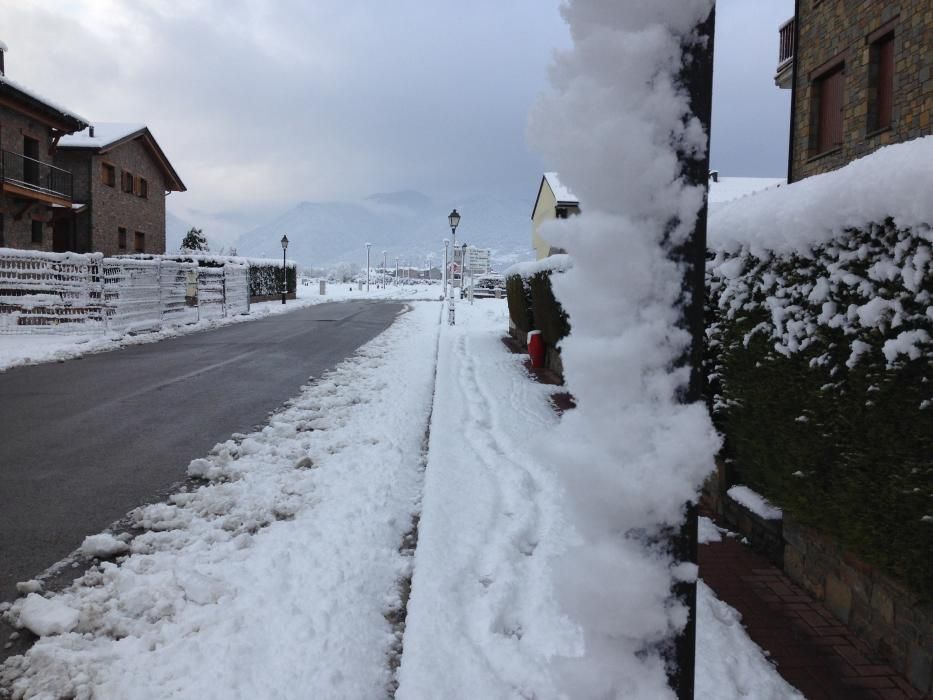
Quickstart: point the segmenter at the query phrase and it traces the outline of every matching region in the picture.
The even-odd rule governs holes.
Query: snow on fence
[[[0,333],[49,330],[87,332],[90,327],[102,329],[104,324],[101,282],[102,255],[54,254],[37,255],[31,251],[0,249]]]
[[[221,318],[225,317],[225,278],[224,267],[204,267],[198,269],[197,280],[197,300],[200,319],[205,320]]]
[[[70,332],[85,333],[112,331],[124,333],[147,331],[249,312],[249,265],[231,261],[219,267],[199,267],[198,262],[173,260],[160,257],[126,257],[104,258],[101,254],[48,253],[0,248],[0,333]]]
[[[249,272],[249,266],[244,264],[229,263],[224,265],[226,310],[228,316],[249,313],[250,305]]]

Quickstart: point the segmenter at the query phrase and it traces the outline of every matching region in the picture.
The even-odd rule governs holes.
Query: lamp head
[[[455,231],[460,221],[461,217],[455,208],[448,216],[450,226],[452,231]]]
[[[283,250],[287,249],[289,242],[287,235],[283,235],[282,240],[281,238],[281,243]]]

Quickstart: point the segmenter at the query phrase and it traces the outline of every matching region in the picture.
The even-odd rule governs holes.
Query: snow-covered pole
[[[456,209],[453,209],[448,218],[452,234],[452,245],[451,249],[453,252],[455,261],[456,245],[456,230],[461,218]],[[448,301],[448,321],[449,325],[455,325],[455,296],[454,287],[455,275],[451,277],[451,286],[450,295]],[[462,288],[463,273],[462,270],[462,259],[461,261],[461,290]]]
[[[387,274],[387,251],[383,250],[383,255],[382,281],[382,287],[384,290],[387,286],[387,282],[386,280]]]
[[[367,242],[365,245],[366,247],[367,259],[366,282],[366,287],[367,295],[370,291],[370,251],[372,244]]]
[[[696,218],[692,234],[682,244],[671,252],[671,256],[684,270],[682,285],[685,302],[683,322],[690,334],[691,342],[684,352],[680,363],[690,368],[690,378],[682,402],[689,404],[701,402],[703,381],[701,369],[704,341],[704,318],[707,205],[706,196]],[[710,133],[712,96],[715,4],[706,19],[696,29],[696,40],[682,47],[686,57],[679,79],[688,91],[690,112],[701,124],[706,135]],[[684,603],[688,610],[688,622],[675,640],[676,669],[672,669],[670,680],[679,700],[693,700],[694,694],[696,643],[696,579],[675,584],[674,592]],[[697,564],[697,506],[691,502],[686,509],[686,519],[678,534],[673,537],[671,550],[678,561]],[[679,151],[684,179],[688,185],[700,186],[708,193],[709,145],[699,153]]]

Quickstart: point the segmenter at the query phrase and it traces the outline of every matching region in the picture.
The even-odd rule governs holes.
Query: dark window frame
[[[868,83],[867,95],[868,99],[866,123],[866,135],[870,136],[889,129],[893,126],[893,112],[895,93],[895,81],[896,25],[899,18],[895,17],[871,33],[866,38],[869,58],[867,79]]]
[[[44,241],[44,222],[38,219],[31,219],[31,243],[34,245],[43,245]]]
[[[137,197],[148,199],[148,182],[144,177],[138,177]]]
[[[811,89],[811,109],[809,151],[812,158],[817,158],[838,151],[844,144],[845,126],[844,112],[845,101],[846,64],[844,54],[837,56],[810,72],[809,77]],[[831,121],[828,112],[837,111],[835,120]]]
[[[141,253],[145,252],[145,233],[140,231],[135,231],[134,236],[134,252]]]
[[[116,186],[116,168],[113,164],[105,162],[101,162],[101,182],[105,185],[115,189]]]
[[[124,227],[118,227],[118,248],[124,251],[127,247],[127,229]]]
[[[124,170],[122,172],[122,179],[121,188],[124,193],[134,193],[135,189],[135,178],[131,172]]]

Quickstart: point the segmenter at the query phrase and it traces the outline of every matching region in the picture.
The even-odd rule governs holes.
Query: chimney
[[[719,179],[719,174],[718,170],[710,170],[709,173],[709,179],[713,182],[714,182],[718,183]]]
[[[0,41],[0,76],[5,75],[4,61],[5,53],[7,50],[6,44],[2,41]]]
[[[93,125],[89,125],[88,132],[89,130],[89,137],[93,139],[95,134],[94,130],[94,126]]]

